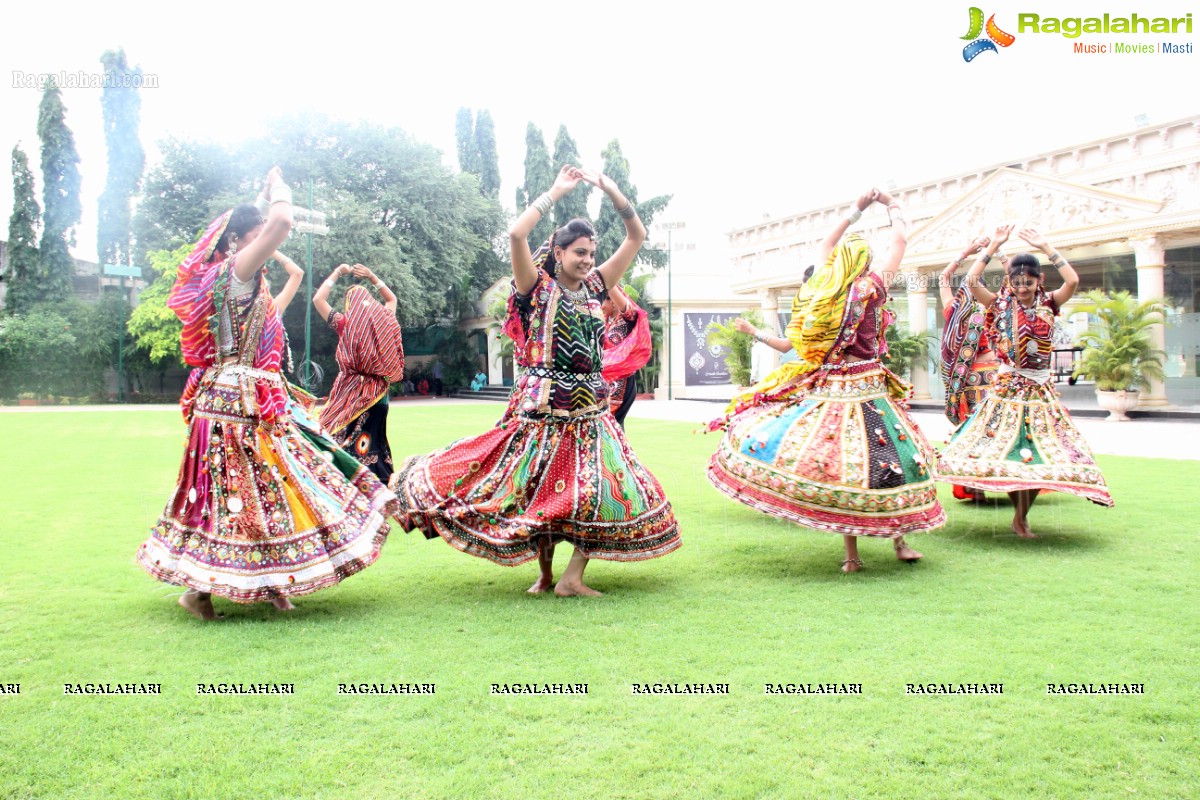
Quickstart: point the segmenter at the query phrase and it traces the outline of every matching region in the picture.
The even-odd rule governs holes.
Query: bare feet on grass
[[[287,612],[295,610],[295,606],[291,602],[289,598],[285,597],[278,597],[271,600],[273,606],[278,610],[282,612]]]
[[[191,588],[179,597],[178,603],[191,614],[201,620],[212,621],[218,618],[213,607],[210,593],[202,593]]]
[[[554,585],[553,578],[542,575],[538,579],[527,591],[528,593],[535,594],[543,593],[551,589]]]
[[[895,540],[894,547],[897,559],[906,562],[914,562],[923,558],[923,554],[911,548],[903,538]]]
[[[1020,537],[1026,539],[1035,539],[1039,537],[1030,529],[1027,519],[1019,519],[1014,518],[1012,525],[1012,530]]]
[[[554,591],[557,596],[562,597],[579,596],[598,597],[603,596],[603,593],[590,588],[581,581],[574,581],[568,582],[565,577],[555,586]]]

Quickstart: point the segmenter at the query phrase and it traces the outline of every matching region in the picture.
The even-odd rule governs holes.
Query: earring
[[[237,237],[231,237],[230,242],[229,251],[230,255],[236,254],[238,246]]]

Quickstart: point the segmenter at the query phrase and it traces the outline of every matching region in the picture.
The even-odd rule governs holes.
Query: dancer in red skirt
[[[512,567],[538,558],[542,572],[529,592],[553,590],[560,596],[600,594],[582,582],[589,558],[623,561],[644,560],[669,553],[680,545],[676,519],[659,483],[636,458],[608,407],[607,385],[602,375],[603,300],[635,258],[646,234],[633,206],[606,176],[564,165],[551,188],[521,214],[510,229],[514,293],[510,299],[505,331],[514,341],[520,373],[503,420],[488,433],[458,441],[435,453],[406,460],[398,469],[394,484],[401,500],[401,525],[439,536],[462,551]],[[532,254],[527,239],[537,222],[582,181],[599,187],[610,199],[625,223],[626,237],[613,256],[596,267],[596,232],[587,220],[571,220]],[[561,579],[555,585],[552,570],[554,543],[569,541],[576,549]]]

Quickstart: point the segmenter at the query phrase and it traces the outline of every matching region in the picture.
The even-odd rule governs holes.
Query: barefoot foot
[[[923,558],[923,554],[913,549],[906,544],[903,544],[895,549],[897,559],[906,562],[915,562]]]
[[[534,594],[543,593],[551,589],[553,585],[553,581],[552,577],[540,576],[536,582],[526,591],[529,593]]]
[[[560,597],[581,596],[595,597],[604,596],[601,592],[594,590],[582,583],[582,581],[568,582],[562,579],[555,587],[554,591],[556,595]]]
[[[1020,521],[1014,520],[1012,524],[1012,529],[1019,537],[1027,539],[1035,539],[1039,537],[1031,531],[1027,521]]]
[[[217,616],[213,608],[210,594],[199,592],[193,589],[186,592],[179,597],[178,604],[198,619],[210,621],[216,620]]]
[[[278,611],[286,612],[295,610],[295,606],[291,602],[289,598],[285,597],[272,598],[272,604]]]
[[[841,569],[844,573],[855,573],[860,571],[863,567],[863,562],[859,559],[856,558],[852,559],[847,559],[842,562]]]

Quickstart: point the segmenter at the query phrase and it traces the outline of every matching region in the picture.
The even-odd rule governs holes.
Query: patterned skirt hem
[[[141,547],[135,557],[136,563],[150,576],[165,583],[212,594],[242,604],[270,601],[282,597],[296,597],[312,593],[334,585],[374,564],[378,559],[391,529],[391,519],[399,519],[399,502],[392,498],[375,509],[361,536],[350,546],[340,562],[326,571],[307,579],[264,585],[264,575],[272,574],[283,575],[288,569],[276,569],[268,573],[248,570],[244,572],[245,580],[202,580],[182,570],[156,564],[149,548],[154,545],[163,549],[163,559],[173,557],[176,562],[179,557],[153,538]],[[229,575],[228,568],[213,571]],[[300,573],[307,567],[300,565],[294,569]]]
[[[894,539],[908,534],[928,532],[943,527],[946,521],[946,515],[940,504],[933,508],[899,516],[876,518],[860,516],[823,508],[807,508],[794,503],[784,504],[779,497],[757,489],[738,480],[711,462],[707,472],[710,483],[725,495],[759,512],[828,533],[865,537]]]
[[[680,547],[682,542],[678,534],[678,526],[674,524],[660,536],[635,550],[613,548],[610,542],[554,530],[531,532],[528,538],[505,545],[497,545],[473,534],[467,530],[441,518],[430,519],[427,515],[415,513],[400,524],[406,531],[419,530],[429,538],[439,536],[457,550],[503,566],[516,567],[537,559],[539,541],[547,539],[554,543],[565,542],[572,545],[590,559],[621,562],[643,561],[667,555]]]
[[[937,480],[982,491],[1003,492],[1044,489],[1079,496],[1104,507],[1113,507],[1115,503],[1107,489],[1101,486],[1074,484],[1049,480],[1023,479],[1013,477],[983,478],[978,476],[956,475],[939,473]]]

